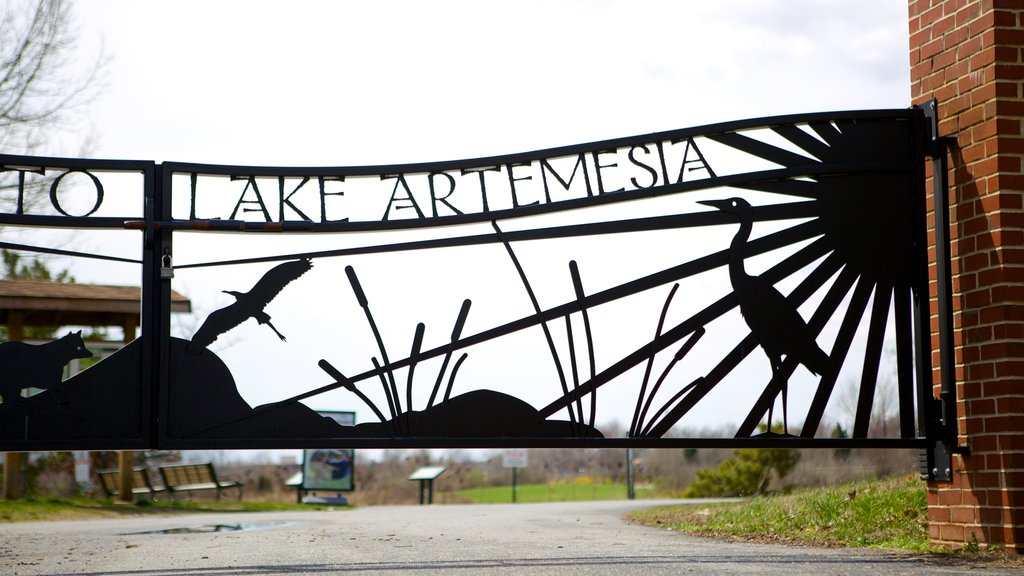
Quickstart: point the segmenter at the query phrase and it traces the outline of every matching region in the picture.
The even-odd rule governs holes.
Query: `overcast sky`
[[[90,112],[98,138],[97,155],[115,157],[234,164],[305,165],[354,165],[456,159],[529,150],[749,117],[828,110],[903,107],[910,105],[906,3],[900,0],[825,0],[498,2],[245,2],[89,0],[77,4],[85,42],[102,39],[111,57],[106,90]]]
[[[88,109],[95,157],[246,165],[319,166],[371,165],[459,159],[526,151],[745,118],[817,111],[909,107],[907,7],[905,0],[583,1],[448,2],[166,1],[87,0],[75,4],[85,57],[102,47],[110,57],[103,91]],[[198,309],[208,311],[228,301],[203,301],[209,291],[198,282],[175,287],[189,289]],[[87,266],[75,265],[79,279],[102,282]],[[718,424],[714,413],[690,421],[695,426]]]

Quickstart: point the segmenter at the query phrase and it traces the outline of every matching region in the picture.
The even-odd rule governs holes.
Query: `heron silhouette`
[[[270,322],[271,318],[263,309],[282,291],[285,286],[305,273],[313,266],[309,258],[279,264],[271,269],[247,292],[243,293],[228,290],[222,291],[235,297],[235,302],[210,314],[194,335],[186,350],[193,354],[199,354],[222,334],[227,332],[250,318],[256,319],[259,324],[265,324],[283,341],[287,340]]]
[[[731,242],[728,255],[730,280],[739,303],[741,314],[770,361],[772,373],[772,382],[781,392],[782,396],[784,433],[788,433],[787,406],[788,381],[781,376],[782,355],[796,360],[817,376],[832,370],[832,359],[818,347],[813,334],[793,305],[767,280],[747,273],[744,266],[745,247],[752,230],[752,206],[742,198],[723,199],[697,202],[739,217],[740,227]],[[768,414],[768,432],[771,433],[773,402]]]

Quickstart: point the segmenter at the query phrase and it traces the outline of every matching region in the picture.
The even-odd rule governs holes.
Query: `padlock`
[[[160,276],[161,279],[172,279],[174,276],[174,272],[172,264],[172,260],[169,253],[165,252],[162,257],[161,261]]]

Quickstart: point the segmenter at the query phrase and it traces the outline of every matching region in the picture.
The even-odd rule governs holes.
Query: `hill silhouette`
[[[303,438],[339,438],[384,439],[396,437],[486,438],[507,437],[573,437],[573,426],[567,421],[549,420],[533,425],[538,410],[518,398],[491,390],[476,390],[454,397],[425,411],[409,411],[393,421],[343,426],[298,402],[251,407],[240,394],[232,373],[220,358],[208,349],[197,355],[186,351],[187,340],[170,338],[170,373],[166,397],[166,432],[169,440],[237,440],[258,446],[261,439],[274,440],[281,444],[293,438],[299,448]],[[28,398],[21,398],[0,410],[0,439],[11,441],[80,440],[92,447],[104,441],[115,442],[144,439],[156,416],[143,419],[143,405],[160,392],[142,388],[142,339],[137,339],[88,369],[63,382],[57,390],[43,392]],[[584,427],[583,436],[600,437],[600,431]]]

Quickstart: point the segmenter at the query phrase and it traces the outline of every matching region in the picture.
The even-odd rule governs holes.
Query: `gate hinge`
[[[920,479],[932,482],[952,482],[952,474],[953,470],[952,455],[957,454],[964,456],[970,456],[969,447],[957,445],[957,430],[955,421],[949,422],[943,420],[943,415],[947,413],[944,407],[945,402],[956,399],[941,399],[932,397],[927,400],[926,415],[927,419],[926,428],[928,437],[933,443],[931,447],[921,450],[919,458]]]
[[[939,134],[938,119],[938,100],[933,98],[927,102],[914,106],[922,110],[927,121],[929,144],[926,152],[928,156],[934,159],[940,157],[944,157],[948,149],[955,146],[958,139],[954,136],[943,136]]]
[[[952,482],[952,454],[946,450],[946,446],[941,442],[935,442],[932,447],[921,450],[919,457],[919,461],[920,479],[931,482]]]

